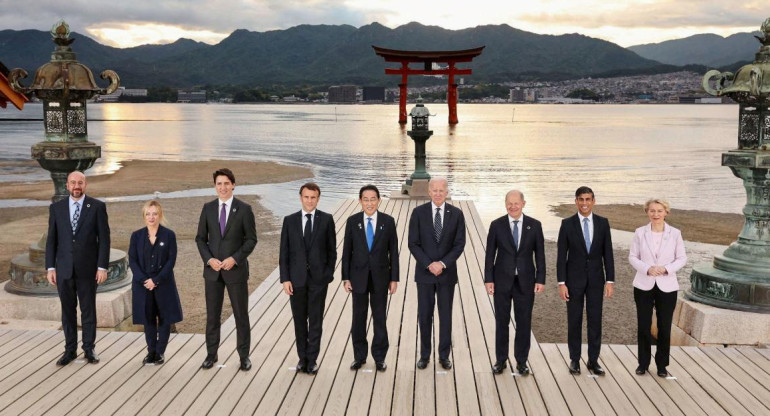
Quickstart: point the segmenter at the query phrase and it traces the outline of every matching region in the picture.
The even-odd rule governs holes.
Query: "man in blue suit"
[[[448,192],[448,181],[444,178],[432,178],[429,183],[429,194],[432,201],[415,208],[410,219],[408,241],[408,248],[416,260],[415,277],[418,293],[418,320],[420,331],[420,356],[416,367],[423,370],[429,363],[431,351],[431,334],[435,304],[438,300],[439,324],[439,344],[438,348],[439,362],[444,369],[452,369],[452,364],[449,358],[451,349],[452,307],[455,287],[458,278],[456,261],[464,250],[466,229],[463,212],[458,208],[446,203]]]
[[[57,362],[61,367],[76,359],[77,337],[77,307],[80,302],[82,329],[82,346],[86,360],[93,364],[98,363],[99,359],[94,349],[97,322],[96,313],[96,295],[97,285],[107,280],[110,248],[110,232],[105,203],[85,195],[87,184],[85,175],[81,172],[75,171],[69,174],[66,187],[71,196],[49,205],[49,225],[46,246],[46,258],[47,278],[49,283],[57,287],[62,309],[62,327],[65,337],[65,352]]]

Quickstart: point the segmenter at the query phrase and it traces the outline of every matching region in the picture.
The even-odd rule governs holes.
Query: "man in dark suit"
[[[610,298],[614,291],[614,262],[609,221],[605,218],[592,213],[595,202],[594,193],[590,188],[584,186],[576,189],[575,202],[579,212],[575,215],[564,219],[561,224],[557,245],[557,276],[560,297],[567,302],[568,332],[568,343],[570,358],[569,370],[573,374],[580,374],[579,362],[581,355],[583,307],[585,302],[587,321],[588,359],[587,368],[597,375],[603,375],[604,371],[598,362],[600,352],[603,296]]]
[[[205,204],[201,213],[195,240],[204,265],[203,272],[207,315],[206,334],[207,355],[201,367],[209,370],[218,360],[217,352],[220,342],[221,314],[225,289],[227,289],[236,325],[237,339],[237,350],[240,357],[240,370],[249,371],[252,365],[249,358],[250,348],[250,327],[248,311],[248,289],[249,267],[247,258],[257,246],[257,235],[254,215],[250,205],[234,197],[235,178],[231,170],[225,168],[214,171],[213,176],[218,198]]]
[[[56,364],[61,366],[66,365],[75,359],[77,344],[77,306],[80,302],[82,329],[82,346],[86,360],[90,363],[98,363],[99,359],[94,349],[97,322],[96,313],[96,295],[97,285],[106,281],[110,250],[110,232],[105,203],[85,195],[87,185],[85,176],[82,172],[74,171],[68,175],[67,188],[71,197],[52,203],[49,210],[49,225],[46,246],[46,258],[47,278],[49,283],[57,287],[62,309],[62,327],[65,337],[65,352]]]
[[[444,369],[451,369],[452,365],[449,356],[451,348],[452,309],[455,286],[458,278],[456,261],[464,250],[466,229],[463,212],[458,208],[445,203],[448,193],[448,181],[444,178],[432,178],[429,183],[429,193],[431,202],[418,206],[413,211],[409,225],[408,248],[416,260],[415,277],[418,293],[418,320],[420,331],[420,357],[417,363],[419,369],[425,369],[430,361],[431,347],[431,334],[435,304],[438,300],[439,324],[439,344],[438,348],[439,362]]]
[[[290,296],[290,303],[293,317],[297,350],[299,361],[296,368],[309,374],[316,374],[318,370],[317,358],[319,354],[324,310],[328,284],[332,282],[337,255],[336,246],[336,230],[332,215],[316,209],[321,192],[317,184],[311,182],[303,185],[300,189],[301,210],[284,218],[281,235],[279,262],[280,277],[285,293]]]
[[[526,203],[523,193],[517,190],[511,190],[506,195],[505,201],[508,214],[493,221],[490,225],[487,241],[485,264],[485,283],[488,293],[494,296],[496,328],[496,362],[492,367],[494,374],[500,374],[507,366],[509,343],[509,330],[511,303],[513,301],[516,330],[514,342],[514,355],[517,372],[521,375],[527,375],[530,371],[527,364],[531,335],[531,320],[535,294],[543,291],[546,277],[543,231],[539,221],[523,214],[522,210]]]
[[[368,307],[371,302],[373,327],[374,331],[371,350],[378,372],[387,369],[385,358],[389,346],[386,322],[387,294],[395,294],[399,279],[399,264],[397,230],[394,218],[377,210],[380,202],[379,189],[373,185],[366,185],[359,190],[359,198],[363,211],[352,215],[347,219],[342,257],[342,279],[347,292],[352,292],[353,315],[351,333],[354,352],[354,360],[350,367],[353,371],[359,369],[366,361],[368,346],[366,332]]]

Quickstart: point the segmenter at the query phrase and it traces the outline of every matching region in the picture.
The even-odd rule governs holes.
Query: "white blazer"
[[[633,286],[639,289],[647,291],[652,289],[656,284],[662,292],[671,292],[679,289],[676,272],[684,266],[687,260],[683,241],[680,230],[664,223],[663,240],[658,250],[654,250],[651,223],[636,229],[629,255],[629,262],[637,272],[633,281]],[[664,266],[669,274],[656,277],[647,275],[647,271],[653,266]]]

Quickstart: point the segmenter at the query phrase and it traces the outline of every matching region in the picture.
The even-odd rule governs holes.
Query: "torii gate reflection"
[[[400,90],[399,105],[399,124],[407,124],[407,118],[406,104],[407,98],[407,79],[409,75],[448,75],[448,97],[447,97],[449,113],[448,121],[450,125],[458,124],[457,111],[457,85],[454,78],[455,75],[470,75],[473,71],[469,68],[456,68],[456,62],[471,62],[475,57],[480,55],[485,46],[471,49],[451,51],[410,51],[381,48],[373,45],[375,53],[384,58],[386,62],[401,62],[401,68],[386,68],[385,73],[391,75],[401,75],[402,79],[399,85]],[[410,62],[420,62],[424,64],[423,69],[412,69],[408,67]],[[446,63],[449,67],[442,69],[432,69],[432,63]]]

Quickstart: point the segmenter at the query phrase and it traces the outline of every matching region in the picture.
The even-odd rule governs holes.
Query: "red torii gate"
[[[454,79],[454,75],[470,75],[473,71],[469,68],[456,68],[456,62],[471,62],[475,57],[480,55],[485,46],[465,50],[447,51],[411,51],[387,49],[372,45],[376,54],[384,58],[386,62],[401,62],[401,68],[386,68],[385,73],[391,75],[401,75],[399,106],[399,124],[407,124],[406,102],[407,98],[407,79],[409,75],[448,75],[448,104],[449,114],[448,121],[450,125],[458,124],[457,111],[457,85]],[[424,69],[412,69],[408,67],[410,62],[420,62],[424,64]],[[432,69],[432,63],[448,63],[447,69]]]

